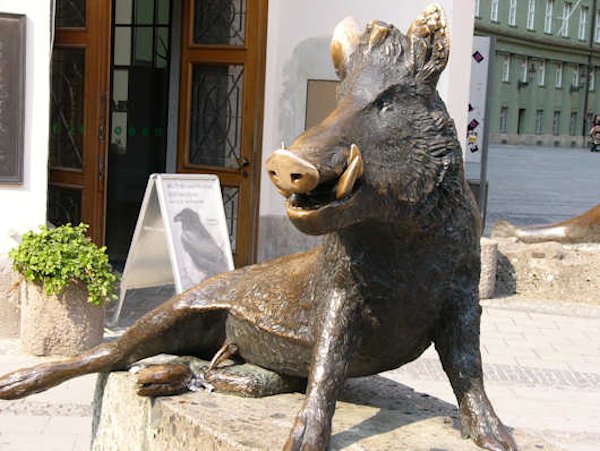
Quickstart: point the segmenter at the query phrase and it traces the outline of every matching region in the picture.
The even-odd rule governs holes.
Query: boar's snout
[[[319,183],[319,173],[315,166],[289,151],[285,149],[278,149],[266,160],[266,168],[271,180],[280,192],[286,197],[293,193],[301,194],[311,192]]]

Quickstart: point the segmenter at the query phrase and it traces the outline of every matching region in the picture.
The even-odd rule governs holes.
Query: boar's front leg
[[[465,291],[459,290],[454,294],[455,298],[449,304],[436,335],[434,341],[444,369],[450,381],[458,402],[463,434],[465,438],[471,437],[476,444],[485,449],[497,451],[512,451],[518,449],[510,433],[497,416],[484,390],[479,336],[481,308],[478,302],[477,288]]]
[[[324,310],[319,337],[315,346],[312,359],[305,401],[296,419],[289,437],[284,447],[284,451],[309,451],[323,450],[327,448],[331,437],[331,426],[337,397],[345,379],[351,358],[359,340],[359,324],[361,316],[361,303],[355,298],[350,297],[345,293],[334,290]]]

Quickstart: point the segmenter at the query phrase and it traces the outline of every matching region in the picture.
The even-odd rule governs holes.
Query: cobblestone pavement
[[[492,224],[499,220],[506,220],[521,225],[540,223],[550,223],[563,220],[582,213],[600,202],[600,184],[597,177],[600,172],[600,154],[591,152],[587,149],[526,147],[522,146],[491,145],[488,164],[489,190],[486,230],[489,234]]]
[[[569,450],[584,451],[600,450],[600,343],[596,338],[600,327],[600,307],[568,304],[549,301],[534,301],[516,298],[504,298],[484,302],[481,331],[485,381],[487,391],[497,413],[507,425],[540,434],[549,442]],[[383,375],[449,402],[455,403],[455,399],[435,352],[431,347],[417,361]]]
[[[89,375],[73,379],[48,391],[15,401],[0,401],[0,451],[71,451],[88,450],[90,446],[93,394],[96,376]],[[0,373],[5,373],[12,370],[51,360],[47,358],[36,358],[20,352],[18,340],[0,340]]]
[[[498,414],[510,426],[540,434],[549,442],[567,450],[584,451],[598,450],[600,441],[600,345],[597,336],[600,326],[600,307],[528,300],[511,297],[483,302],[482,333],[482,353],[487,391]],[[92,405],[95,376],[91,375],[69,381],[46,392],[18,401],[0,401],[0,451],[48,450],[73,451],[89,449],[91,431]],[[420,359],[399,369],[382,375],[454,404],[454,397],[434,351],[430,348]],[[17,340],[0,340],[0,373],[44,360],[19,353]]]

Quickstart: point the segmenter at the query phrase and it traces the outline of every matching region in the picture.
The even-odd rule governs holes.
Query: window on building
[[[521,70],[520,81],[524,83],[528,82],[528,77],[529,73],[528,66],[528,59],[524,57],[521,63]]]
[[[532,30],[534,30],[535,26],[535,10],[536,0],[529,0],[528,4],[527,23],[527,29]]]
[[[476,0],[475,5],[475,17],[480,17],[480,0]]]
[[[509,82],[510,80],[510,55],[505,55],[503,56],[502,65],[502,81],[505,82]]]
[[[543,130],[543,110],[536,110],[535,121],[535,134],[539,135],[542,134]]]
[[[559,111],[554,111],[553,116],[553,125],[552,127],[553,135],[558,136],[560,132],[560,120],[561,112]]]
[[[594,116],[595,115],[591,112],[587,112],[585,118],[585,130],[589,132],[591,129],[593,124],[592,124]]]
[[[572,10],[572,4],[569,2],[565,2],[563,6],[563,11],[561,25],[561,30],[560,35],[564,37],[568,37],[569,33],[569,26],[570,18]]]
[[[525,132],[526,118],[526,109],[522,108],[521,107],[518,111],[517,128],[517,134],[524,134]]]
[[[577,133],[577,112],[571,112],[569,126],[569,132],[571,136],[575,136]]]
[[[502,106],[500,111],[500,115],[499,132],[502,133],[506,133],[507,131],[508,108],[508,107],[504,106]]]
[[[572,85],[574,88],[578,88],[580,83],[580,71],[579,66],[575,66],[573,67],[572,80]]]
[[[539,62],[537,70],[537,80],[538,86],[544,86],[545,84],[545,74],[546,64],[543,60]]]
[[[587,23],[588,13],[589,8],[584,6],[582,6],[580,12],[579,20],[578,33],[578,39],[581,40],[585,40],[586,34]]]
[[[593,67],[591,67],[589,71],[589,77],[588,90],[590,91],[594,91],[595,87],[595,68]]]
[[[490,19],[492,21],[497,22],[498,20],[498,0],[491,0]]]
[[[562,88],[562,84],[563,66],[561,62],[557,62],[556,64],[555,81],[555,87],[558,88]]]
[[[552,33],[553,11],[554,4],[554,0],[547,0],[546,3],[545,15],[544,28],[544,32],[547,33]]]
[[[594,39],[596,43],[600,43],[600,11],[598,11],[596,15],[596,22],[594,34]]]
[[[509,25],[514,26],[516,25],[516,16],[517,4],[517,0],[510,0],[509,6],[508,23]]]

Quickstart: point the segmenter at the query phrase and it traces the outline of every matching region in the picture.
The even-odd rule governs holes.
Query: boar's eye
[[[379,112],[384,112],[393,110],[394,104],[394,96],[392,92],[385,92],[377,98],[375,102],[375,105]]]

